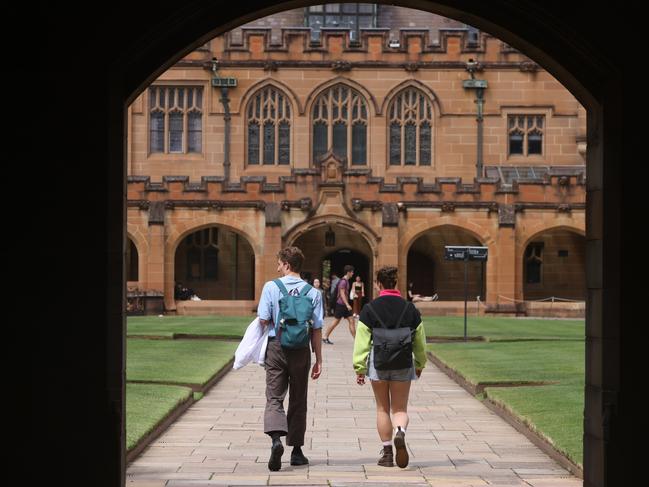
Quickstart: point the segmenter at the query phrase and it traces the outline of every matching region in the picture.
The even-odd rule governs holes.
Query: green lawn
[[[507,340],[583,340],[585,335],[585,320],[522,319],[510,318],[475,317],[469,316],[467,322],[467,333],[469,337],[483,336],[490,341]],[[422,316],[422,320],[425,326],[427,337],[464,337],[464,317],[450,317]]]
[[[498,402],[521,418],[533,429],[539,432],[577,464],[582,464],[583,452],[582,448],[585,368],[584,364],[585,342],[570,340],[428,344],[429,350],[446,364],[474,384],[496,382],[541,381],[558,382],[552,385],[516,387],[487,387],[484,392],[486,396]]]
[[[142,437],[149,433],[159,421],[163,418],[181,402],[192,395],[192,390],[186,387],[148,384],[126,384],[126,424],[127,450],[132,449]]]
[[[203,385],[232,358],[237,347],[238,342],[226,342],[214,340],[161,340],[127,339],[127,381],[152,381],[170,384],[192,384]]]
[[[127,317],[127,336],[159,336],[172,338],[174,334],[185,334],[239,338],[243,336],[247,327],[254,318],[251,314],[250,316],[166,316],[161,317],[155,316]]]

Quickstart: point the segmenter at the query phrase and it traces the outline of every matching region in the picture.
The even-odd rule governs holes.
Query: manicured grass
[[[239,338],[243,336],[247,327],[254,318],[252,314],[249,316],[165,316],[161,317],[155,316],[127,317],[127,336],[152,336],[171,337],[175,334],[185,334]]]
[[[485,395],[500,403],[524,421],[534,430],[539,432],[577,464],[582,464],[583,452],[582,448],[585,368],[584,363],[585,343],[581,341],[558,340],[554,341],[539,341],[433,344],[428,345],[429,350],[446,364],[472,383],[535,381],[558,382],[551,385],[516,387],[486,387]]]
[[[127,450],[132,449],[140,439],[150,432],[159,421],[163,418],[181,402],[191,396],[192,390],[186,387],[148,384],[126,384],[126,432]]]
[[[583,340],[585,335],[585,320],[522,319],[512,318],[473,317],[469,316],[467,322],[467,331],[469,337],[483,336],[490,341],[523,339],[530,340]],[[425,326],[427,337],[464,337],[464,316],[443,317],[431,316],[422,316],[422,320]]]
[[[585,342],[571,341],[537,342],[527,342],[428,344],[429,349],[438,357],[474,384],[482,382],[523,381],[572,381],[584,375]]]
[[[127,339],[127,380],[133,381],[138,380],[168,383],[193,384],[203,385],[232,358],[237,347],[238,342],[226,342],[214,340],[157,340]]]
[[[486,396],[499,403],[519,417],[532,429],[538,432],[575,463],[583,465],[583,426],[584,394],[584,383],[583,375],[580,381],[562,383],[558,385],[553,385],[538,387],[490,388],[485,389]]]

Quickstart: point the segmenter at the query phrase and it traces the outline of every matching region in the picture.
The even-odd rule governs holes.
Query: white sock
[[[402,427],[397,427],[396,431],[395,429],[395,435],[399,430],[400,428],[402,432],[403,431],[404,435],[406,432],[406,428]]]
[[[383,446],[391,446],[392,444],[392,442],[390,441],[384,441],[383,444]]]

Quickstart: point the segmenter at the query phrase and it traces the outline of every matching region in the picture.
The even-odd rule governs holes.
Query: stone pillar
[[[146,291],[153,291],[164,292],[165,309],[174,309],[173,286],[170,296],[165,287],[165,274],[164,270],[165,260],[165,211],[164,202],[160,201],[150,203],[149,211],[148,232],[148,250],[145,281],[144,284]]]
[[[262,249],[260,272],[256,275],[255,294],[257,301],[260,297],[265,282],[279,277],[277,273],[277,255],[282,247],[281,209],[279,203],[267,203],[265,210],[265,230]]]
[[[405,278],[405,262],[400,268],[399,256],[399,215],[397,207],[395,203],[385,203],[382,208],[383,214],[383,218],[381,232],[381,239],[379,244],[378,254],[375,260],[374,273],[372,277],[373,282],[378,269],[384,266],[394,266],[400,269],[400,281],[397,286],[403,294],[406,288]]]
[[[489,254],[486,268],[487,278],[486,302],[490,304],[498,303],[502,304],[513,305],[514,301],[508,299],[516,299],[516,258],[515,219],[515,213],[513,205],[499,205],[499,227],[495,245],[489,248]]]

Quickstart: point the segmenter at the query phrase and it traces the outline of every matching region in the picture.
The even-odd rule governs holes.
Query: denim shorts
[[[417,380],[417,377],[414,364],[414,358],[413,361],[413,365],[411,368],[391,370],[376,370],[373,363],[373,358],[374,354],[372,345],[368,359],[368,368],[367,379],[375,381],[387,380],[398,381],[408,381]]]

